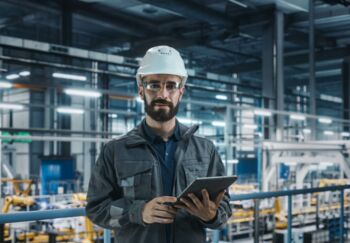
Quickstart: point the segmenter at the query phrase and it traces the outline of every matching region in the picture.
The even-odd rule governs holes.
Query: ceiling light
[[[11,88],[12,87],[12,83],[11,83],[4,81],[0,81],[0,88]]]
[[[264,116],[268,117],[272,115],[272,112],[267,110],[254,110],[254,113],[255,115]]]
[[[9,74],[11,75],[7,75],[6,78],[6,79],[11,80],[16,79],[20,77],[18,74]]]
[[[108,114],[108,117],[113,118],[117,118],[117,114]]]
[[[220,127],[225,127],[225,122],[219,121],[214,121],[211,123],[213,126]]]
[[[328,118],[320,118],[317,120],[321,123],[326,124],[331,124],[332,123],[332,119]]]
[[[135,99],[137,102],[141,103],[145,102],[140,98],[142,97],[137,96]]]
[[[306,134],[311,134],[311,129],[305,128],[304,130],[303,128],[303,133]]]
[[[181,121],[181,123],[190,125],[193,124],[202,124],[202,121],[192,119],[188,118],[177,118],[180,123]]]
[[[88,79],[84,76],[78,75],[69,74],[61,73],[53,73],[52,76],[56,78],[68,79],[71,80],[85,81]]]
[[[56,111],[60,113],[73,114],[83,114],[84,112],[84,110],[75,108],[63,107],[59,107],[55,109],[57,110]]]
[[[21,76],[29,76],[31,73],[28,71],[22,71],[18,74]]]
[[[74,89],[65,89],[64,92],[65,93],[69,95],[74,95],[79,96],[90,97],[97,98],[101,96],[101,93],[97,91],[82,90]]]
[[[334,132],[332,131],[324,131],[324,133],[323,131],[324,135],[328,135],[329,136],[334,135]]]
[[[295,120],[302,121],[306,120],[306,117],[303,115],[295,114],[291,114],[290,117],[290,119]]]
[[[341,136],[346,137],[350,137],[350,133],[348,132],[341,132]]]
[[[297,164],[297,162],[293,161],[289,161],[291,162],[286,162],[283,164],[290,166],[296,166]]]
[[[230,159],[232,160],[227,160],[227,163],[230,164],[235,164],[239,163],[239,160],[237,159]]]
[[[257,129],[257,125],[253,124],[245,124],[244,123],[243,128],[250,129]]]
[[[228,99],[226,95],[216,95],[216,97],[215,95],[216,99],[221,100],[227,100]]]
[[[0,103],[0,109],[6,109],[17,110],[21,110],[25,107],[22,105],[16,104],[4,103]]]

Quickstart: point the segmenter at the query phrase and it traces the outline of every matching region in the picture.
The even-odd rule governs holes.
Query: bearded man
[[[106,144],[103,148],[93,170],[89,185],[86,212],[90,219],[99,226],[115,230],[115,243],[202,243],[206,242],[205,228],[216,229],[225,223],[231,215],[228,192],[223,191],[215,198],[210,198],[207,190],[203,190],[201,199],[192,194],[188,194],[186,199],[182,199],[180,204],[171,204],[177,201],[177,196],[197,177],[225,176],[225,168],[212,142],[207,139],[194,135],[199,126],[187,127],[180,123],[176,118],[180,102],[185,91],[185,86],[188,75],[182,58],[177,50],[168,46],[156,46],[147,51],[136,74],[139,96],[144,100],[146,116],[144,120],[135,128],[125,135]]]

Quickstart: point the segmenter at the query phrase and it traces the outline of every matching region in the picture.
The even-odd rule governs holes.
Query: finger
[[[169,212],[175,214],[176,214],[176,210],[173,206],[169,206],[162,204],[159,204],[155,205],[153,209],[156,210],[164,211]]]
[[[152,213],[152,217],[159,217],[163,218],[172,219],[176,216],[175,215],[164,211],[153,211]]]
[[[153,223],[168,224],[173,223],[174,220],[173,219],[158,217],[152,217],[152,221]]]
[[[195,206],[191,201],[184,198],[182,198],[179,200],[183,203],[186,208],[186,210],[194,210]]]
[[[202,201],[206,209],[207,208],[209,207],[209,202],[210,200],[208,192],[206,189],[204,189],[201,191],[202,193],[203,200]]]
[[[192,193],[189,193],[188,196],[192,201],[197,208],[199,208],[203,207],[203,206],[202,202]]]
[[[216,197],[215,202],[216,206],[219,207],[219,205],[223,198],[225,193],[225,191],[221,191],[223,192],[220,192],[218,196]]]
[[[176,197],[164,196],[163,197],[159,197],[155,198],[156,202],[162,204],[160,203],[170,202],[175,203],[177,199]]]

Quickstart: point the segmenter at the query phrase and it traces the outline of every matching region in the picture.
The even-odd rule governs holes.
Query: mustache
[[[167,101],[162,99],[156,99],[158,100],[153,100],[151,103],[152,106],[155,106],[157,104],[162,104],[167,105],[171,107],[173,106],[172,102]]]

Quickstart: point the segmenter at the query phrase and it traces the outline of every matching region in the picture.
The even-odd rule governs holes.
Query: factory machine
[[[97,239],[101,238],[103,234],[102,229],[95,227],[87,217],[76,217],[74,218],[66,218],[50,220],[45,220],[33,222],[25,222],[2,225],[0,228],[2,231],[0,242],[20,242],[33,243],[56,242],[74,242],[93,243]],[[30,186],[33,182],[30,180],[3,179],[3,182],[10,184],[11,183],[14,189],[15,195],[10,195],[5,197],[2,207],[2,213],[7,213],[17,211],[24,211],[81,207],[85,207],[86,203],[86,193],[80,193],[49,196],[30,196]]]

